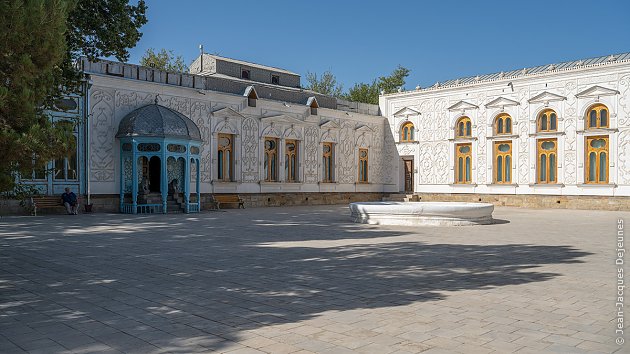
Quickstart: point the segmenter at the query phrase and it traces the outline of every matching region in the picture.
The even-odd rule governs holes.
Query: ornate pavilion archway
[[[117,137],[120,141],[120,212],[135,214],[139,213],[199,212],[200,206],[199,146],[202,140],[199,129],[194,122],[181,113],[155,103],[138,108],[127,115],[120,122]],[[196,173],[194,193],[191,193],[191,173]]]

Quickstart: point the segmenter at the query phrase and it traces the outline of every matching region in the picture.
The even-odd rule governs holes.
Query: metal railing
[[[198,202],[196,203],[189,203],[189,213],[198,213],[200,210],[199,204]]]
[[[138,204],[136,207],[137,214],[154,214],[163,213],[163,204]],[[133,204],[128,203],[124,203],[122,206],[121,213],[133,214]]]

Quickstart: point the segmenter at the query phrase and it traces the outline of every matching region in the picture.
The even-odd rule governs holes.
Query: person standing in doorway
[[[61,196],[63,204],[65,207],[67,211],[68,215],[78,215],[78,202],[76,194],[72,192],[70,188],[66,186],[65,191]]]

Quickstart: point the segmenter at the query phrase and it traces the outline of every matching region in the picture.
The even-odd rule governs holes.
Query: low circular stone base
[[[358,202],[349,204],[353,222],[379,225],[430,226],[456,226],[489,224],[493,223],[492,214],[495,205],[484,203],[443,202]]]

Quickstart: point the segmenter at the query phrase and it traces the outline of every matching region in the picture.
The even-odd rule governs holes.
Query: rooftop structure
[[[290,71],[270,66],[262,65],[250,62],[208,54],[201,54],[191,65],[189,71],[192,74],[196,74],[209,76],[216,75],[269,84],[290,87],[300,87],[300,75]]]
[[[298,87],[279,85],[267,82],[248,80],[220,73],[212,74],[205,73],[195,74],[194,66],[200,64],[200,58],[191,64],[191,73],[182,73],[170,72],[137,65],[105,60],[99,60],[91,63],[86,57],[79,62],[79,68],[88,74],[121,77],[133,80],[152,82],[195,89],[201,94],[206,90],[233,94],[243,96],[250,87],[254,87],[258,98],[283,102],[288,104],[307,105],[310,98],[315,97],[319,107],[372,115],[380,115],[379,106],[370,104],[342,100]],[[296,76],[299,82],[298,74],[291,74]],[[204,58],[204,67],[207,65]]]
[[[438,82],[431,86],[426,88],[416,87],[415,91],[422,91],[438,89],[449,87],[455,87],[486,82],[540,75],[559,72],[579,69],[613,64],[625,62],[630,62],[630,52],[616,54],[591,58],[569,61],[558,63],[541,65],[532,67],[492,73],[488,74],[464,77]],[[402,91],[404,92],[393,93],[387,95],[396,95],[407,92],[415,92],[413,91]]]

